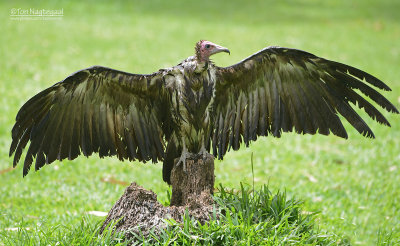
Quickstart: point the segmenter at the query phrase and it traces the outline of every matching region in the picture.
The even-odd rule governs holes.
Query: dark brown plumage
[[[269,47],[230,67],[222,68],[214,65],[209,59],[212,54],[230,50],[207,41],[202,40],[196,44],[196,55],[188,58],[176,66],[146,75],[131,74],[99,66],[81,70],[36,95],[23,105],[17,115],[15,124],[12,130],[12,142],[9,155],[14,154],[14,167],[18,163],[25,147],[30,142],[24,163],[23,175],[27,174],[35,159],[35,171],[55,160],[74,159],[82,152],[86,157],[96,152],[100,157],[117,156],[120,160],[163,161],[163,179],[169,183],[174,159],[179,157],[184,166],[189,153],[205,154],[212,147],[214,155],[221,159],[231,146],[236,151],[242,142],[247,146],[259,136],[272,135],[279,138],[282,132],[293,131],[302,134],[333,134],[347,139],[347,134],[339,118],[340,114],[365,137],[374,137],[373,132],[352,107],[350,103],[364,109],[370,117],[382,124],[390,126],[385,117],[368,101],[360,95],[358,91],[389,112],[398,113],[394,105],[374,89],[391,90],[388,86],[374,76],[350,66],[321,58],[303,51],[278,47]]]

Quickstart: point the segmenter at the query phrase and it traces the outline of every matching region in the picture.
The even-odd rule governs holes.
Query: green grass
[[[204,225],[186,215],[182,224],[172,220],[168,221],[168,227],[158,235],[153,235],[143,240],[138,234],[136,237],[138,244],[170,245],[174,244],[181,245],[276,245],[289,244],[312,245],[347,245],[346,240],[342,240],[334,235],[328,235],[321,233],[315,228],[314,221],[314,214],[304,214],[300,207],[301,202],[291,199],[286,199],[286,193],[282,193],[278,191],[276,195],[272,195],[267,186],[255,191],[248,186],[241,185],[240,190],[226,190],[221,184],[215,198],[217,206],[214,209],[212,220]]]
[[[141,234],[125,235],[121,233],[113,233],[113,224],[109,225],[103,233],[99,234],[101,223],[86,216],[82,218],[81,223],[74,226],[59,225],[50,227],[44,222],[35,227],[35,234],[29,233],[22,221],[19,225],[19,229],[12,234],[0,233],[5,238],[4,243],[11,246],[18,245],[124,245],[131,243],[135,245],[277,245],[288,244],[313,245],[348,245],[348,242],[335,235],[322,233],[315,225],[315,214],[304,213],[301,209],[301,202],[293,199],[287,199],[286,194],[278,191],[274,196],[266,185],[258,190],[241,184],[240,190],[228,190],[220,185],[215,197],[216,207],[215,205],[209,222],[202,224],[185,214],[183,223],[178,223],[174,219],[166,220],[166,227],[157,234],[151,232],[149,236],[145,237]]]
[[[2,243],[8,246],[17,246],[22,245],[26,246],[41,245],[58,245],[62,246],[73,245],[111,245],[115,246],[124,245],[128,245],[129,241],[124,239],[124,233],[113,233],[112,227],[115,223],[111,224],[104,230],[102,234],[98,234],[102,225],[102,221],[85,216],[81,218],[81,222],[74,225],[52,225],[45,222],[41,222],[33,228],[26,229],[25,225],[23,221],[19,224],[19,228],[11,234],[3,231],[0,232],[0,236],[3,238]],[[31,230],[35,231],[33,234]]]
[[[278,45],[302,49],[327,58],[349,64],[369,72],[386,82],[394,91],[384,94],[400,109],[400,45],[400,30],[399,1],[380,0],[372,1],[315,1],[311,0],[291,1],[259,1],[246,4],[236,1],[223,2],[217,1],[156,1],[152,3],[136,1],[126,5],[121,2],[111,4],[104,1],[81,4],[77,2],[4,1],[0,3],[2,30],[0,37],[0,171],[12,166],[8,151],[11,141],[11,130],[17,110],[31,96],[79,69],[95,65],[102,65],[131,72],[146,73],[174,65],[193,53],[194,44],[200,39],[208,39],[231,49],[231,56],[219,55],[213,59],[220,66],[232,64],[268,45]],[[385,114],[391,123],[391,128],[384,127],[364,117],[378,138],[374,140],[364,138],[347,124],[349,139],[345,140],[332,136],[301,136],[285,133],[281,139],[261,138],[249,148],[227,154],[224,161],[216,163],[216,182],[228,187],[240,189],[239,182],[252,183],[250,156],[254,153],[254,179],[256,188],[268,183],[270,191],[285,190],[288,197],[297,197],[304,201],[302,208],[309,212],[319,212],[315,219],[321,231],[338,235],[356,245],[371,245],[400,242],[400,116]],[[91,210],[108,211],[124,190],[124,186],[108,182],[101,182],[102,178],[109,177],[127,182],[135,181],[146,188],[154,190],[162,201],[166,200],[167,185],[161,181],[161,164],[120,163],[116,158],[81,157],[73,161],[57,162],[22,179],[22,164],[12,171],[0,174],[0,229],[5,238],[12,238],[17,231],[4,231],[4,228],[30,228],[24,232],[32,238],[41,234],[50,235],[55,228],[67,237],[77,231],[85,217],[85,231],[92,234],[98,220],[85,214]],[[10,21],[8,14],[12,8],[32,8],[64,8],[64,18],[59,21]]]

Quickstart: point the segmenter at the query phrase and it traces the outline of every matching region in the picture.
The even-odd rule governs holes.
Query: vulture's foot
[[[183,164],[183,170],[186,174],[186,159],[191,157],[191,154],[185,149],[183,149],[182,153],[176,165],[176,166],[180,166],[180,164]]]
[[[204,146],[203,145],[198,153],[198,156],[202,158],[204,161],[207,157],[208,151],[206,150]]]

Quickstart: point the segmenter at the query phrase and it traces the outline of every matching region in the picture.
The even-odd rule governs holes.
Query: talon
[[[179,166],[182,162],[183,166],[183,170],[186,174],[186,160],[189,156],[189,152],[187,151],[184,139],[182,139],[183,145],[182,153],[176,165]]]
[[[199,152],[198,151],[198,155],[202,156],[203,160],[207,158],[207,154],[208,154],[207,150],[206,150],[204,145],[204,141],[203,140],[202,145]]]
[[[186,172],[186,155],[184,155],[183,152],[179,160],[176,165],[176,166],[180,166],[180,164],[183,164],[183,171]]]

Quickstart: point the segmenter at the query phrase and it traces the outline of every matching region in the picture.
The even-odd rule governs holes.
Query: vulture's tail
[[[163,163],[163,171],[162,169],[163,175],[163,180],[170,185],[171,183],[171,174],[174,164],[174,160],[180,156],[181,148],[180,148],[177,146],[175,141],[169,141],[167,146]]]

